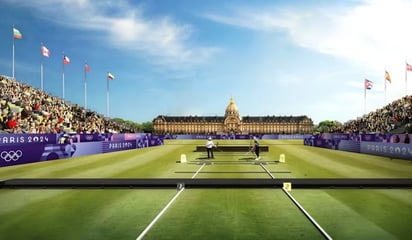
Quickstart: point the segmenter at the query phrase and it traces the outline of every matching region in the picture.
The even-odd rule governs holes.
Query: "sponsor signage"
[[[25,164],[40,161],[40,159],[44,149],[44,145],[40,144],[21,144],[23,145],[18,145],[0,146],[0,167],[2,167],[21,164]]]
[[[393,158],[407,159],[412,160],[412,144],[397,143],[393,143],[371,142],[361,142],[361,146],[360,151],[363,153],[388,157]]]
[[[0,146],[14,145],[29,144],[47,144],[47,143],[51,144],[55,144],[56,142],[56,134],[0,134]]]
[[[304,139],[304,145],[347,151],[376,155],[394,158],[412,160],[412,143],[405,143],[406,134],[360,134],[362,135],[356,134],[348,135],[350,140],[345,140],[344,134],[321,134],[322,135],[317,135]]]

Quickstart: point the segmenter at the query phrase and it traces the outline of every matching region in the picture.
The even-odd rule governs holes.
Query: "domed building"
[[[224,116],[170,116],[160,115],[153,120],[154,133],[159,134],[311,134],[313,131],[313,121],[306,116],[252,116],[240,117],[238,108],[235,104],[233,98],[231,98],[229,104],[226,108]]]

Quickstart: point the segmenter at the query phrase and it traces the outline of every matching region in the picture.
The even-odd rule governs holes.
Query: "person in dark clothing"
[[[394,142],[395,143],[399,143],[400,142],[400,138],[399,135],[395,135]]]
[[[407,132],[405,135],[404,143],[409,144],[410,142],[410,138]]]
[[[257,137],[255,136],[253,137],[254,141],[254,151],[256,155],[256,159],[254,160],[260,160],[260,156],[259,141]]]

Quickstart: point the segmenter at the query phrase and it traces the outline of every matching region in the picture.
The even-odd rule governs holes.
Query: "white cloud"
[[[222,15],[214,14],[205,14],[204,17],[212,21],[241,28],[267,33],[284,33],[297,46],[350,62],[355,68],[356,73],[362,72],[366,73],[352,80],[360,79],[358,85],[350,83],[353,92],[343,93],[347,96],[320,108],[331,109],[353,97],[347,95],[359,96],[359,91],[363,86],[363,79],[367,78],[374,81],[374,86],[368,96],[372,109],[384,106],[384,72],[386,68],[390,72],[392,79],[392,84],[387,83],[387,103],[405,95],[405,59],[409,57],[409,62],[412,62],[412,33],[410,25],[412,21],[412,2],[407,0],[364,0],[344,6],[331,4],[326,6],[311,6],[295,8],[293,6],[261,9],[236,8],[232,13]],[[412,92],[412,83],[408,83],[408,94]],[[302,77],[301,82],[307,81],[306,77]],[[354,76],[354,73],[348,73],[348,76]],[[337,77],[328,79],[341,80]],[[412,80],[412,74],[408,77]],[[343,82],[349,79],[342,79]],[[336,94],[340,94],[338,89]]]
[[[182,65],[182,66],[195,64],[205,61],[219,50],[215,47],[195,46],[189,42],[193,30],[191,25],[176,22],[170,16],[163,16],[151,18],[144,15],[145,7],[141,5],[137,6],[131,5],[127,2],[122,0],[116,1],[70,0],[65,0],[57,2],[53,0],[45,0],[32,2],[34,1],[15,2],[26,7],[35,8],[43,17],[49,21],[53,21],[58,24],[75,29],[91,31],[95,34],[100,34],[105,38],[109,45],[119,49],[144,58],[149,58],[151,63],[171,66]]]
[[[205,14],[204,17],[217,22],[258,31],[285,31],[294,43],[302,47],[311,49],[319,52],[344,58],[367,65],[374,65],[378,68],[389,67],[390,62],[400,57],[404,59],[408,54],[412,56],[412,32],[408,30],[412,21],[412,2],[405,0],[395,0],[391,1],[379,0],[366,0],[360,4],[352,7],[340,8],[336,6],[322,7],[312,7],[308,9],[297,9],[285,8],[272,11],[263,10],[239,9],[232,15]]]

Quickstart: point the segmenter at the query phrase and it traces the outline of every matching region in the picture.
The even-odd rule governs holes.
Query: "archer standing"
[[[208,158],[214,158],[213,147],[214,149],[215,145],[213,142],[211,137],[209,137],[206,143],[206,147]]]
[[[258,138],[255,136],[253,137],[254,141],[254,151],[256,155],[256,159],[254,160],[260,160],[260,155],[259,142]]]

